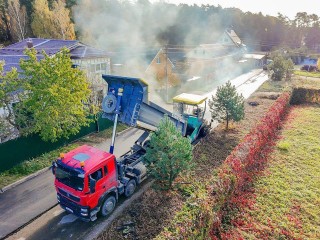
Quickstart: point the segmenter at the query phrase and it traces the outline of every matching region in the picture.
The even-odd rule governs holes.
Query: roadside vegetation
[[[54,160],[58,157],[61,152],[66,152],[78,146],[78,144],[74,143],[61,148],[51,151],[40,156],[21,163],[12,168],[1,173],[0,174],[0,189],[23,178],[40,170],[48,167],[51,166],[53,160]]]
[[[292,108],[279,140],[276,145],[276,147],[270,158],[270,163],[263,176],[254,185],[254,193],[247,196],[253,204],[249,207],[242,210],[240,215],[232,223],[233,228],[228,231],[232,239],[241,237],[245,239],[320,239],[320,210],[319,206],[320,200],[320,137],[320,109],[319,105],[301,105]]]

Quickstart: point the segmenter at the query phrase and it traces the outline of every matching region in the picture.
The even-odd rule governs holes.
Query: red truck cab
[[[85,221],[94,221],[98,212],[105,216],[109,215],[113,210],[116,204],[118,197],[118,192],[120,186],[117,175],[117,163],[114,155],[91,146],[83,145],[63,155],[57,160],[53,164],[52,170],[55,176],[55,180],[54,182],[57,193],[57,199],[62,208],[69,212],[74,214]]]

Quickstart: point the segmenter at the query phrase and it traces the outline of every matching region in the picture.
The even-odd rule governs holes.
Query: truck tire
[[[104,201],[102,205],[101,206],[100,214],[105,217],[111,214],[114,209],[116,205],[116,198],[113,196],[108,196]]]
[[[133,179],[131,179],[128,183],[125,188],[125,192],[124,193],[126,197],[131,197],[129,196],[133,195],[134,192],[136,188],[136,181]]]

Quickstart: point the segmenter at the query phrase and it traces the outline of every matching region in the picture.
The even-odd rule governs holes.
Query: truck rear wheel
[[[136,181],[133,179],[131,179],[128,183],[125,188],[125,192],[124,193],[126,197],[131,197],[129,196],[133,195],[134,192],[136,188]]]
[[[116,198],[114,196],[110,196],[106,198],[101,207],[101,208],[100,212],[103,217],[104,215],[104,217],[109,215],[110,214],[111,214],[115,207],[116,203]]]

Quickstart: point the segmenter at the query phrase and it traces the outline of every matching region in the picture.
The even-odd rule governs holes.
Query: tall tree
[[[89,84],[83,71],[76,68],[72,68],[72,62],[66,48],[52,57],[43,52],[44,57],[40,62],[37,58],[37,53],[35,49],[29,49],[25,51],[29,58],[28,60],[21,60],[20,66],[24,73],[25,79],[25,83],[24,89],[27,93],[27,97],[23,102],[21,107],[28,116],[31,116],[32,125],[27,133],[38,133],[43,140],[55,141],[62,137],[68,137],[79,132],[81,127],[86,125],[90,122],[87,117],[88,113],[88,109],[85,104],[90,96]]]
[[[36,37],[48,38],[52,38],[53,37],[55,33],[53,21],[52,13],[49,8],[47,0],[34,0],[33,8],[34,10],[32,16],[32,21],[31,26],[33,33]]]
[[[212,120],[216,120],[220,122],[225,121],[226,123],[226,130],[230,129],[229,128],[229,122],[232,120],[237,122],[244,118],[244,100],[243,96],[238,94],[234,85],[232,85],[229,81],[224,85],[217,88],[216,96],[212,96],[212,98],[209,102],[210,112],[211,112]]]
[[[74,26],[70,19],[70,13],[69,9],[67,9],[65,4],[62,0],[58,0],[53,3],[52,18],[55,26],[56,32],[56,38],[63,39],[75,39],[75,35]]]
[[[14,41],[21,41],[26,38],[27,32],[27,20],[26,7],[24,6],[20,6],[20,4],[19,0],[8,0],[8,13],[10,17],[10,28],[12,37]]]
[[[8,5],[6,0],[0,0],[0,38],[1,42],[5,42],[12,41],[12,37],[10,31],[10,24],[9,17],[7,9],[8,9]]]
[[[192,147],[189,139],[183,137],[172,121],[167,117],[167,116],[160,122],[159,126],[155,132],[151,134],[150,140],[150,144],[146,151],[146,155],[144,157],[145,162],[149,170],[151,175],[155,178],[157,186],[161,189],[169,189],[173,187],[173,183],[176,178],[181,172],[186,171],[191,169],[192,165]]]

